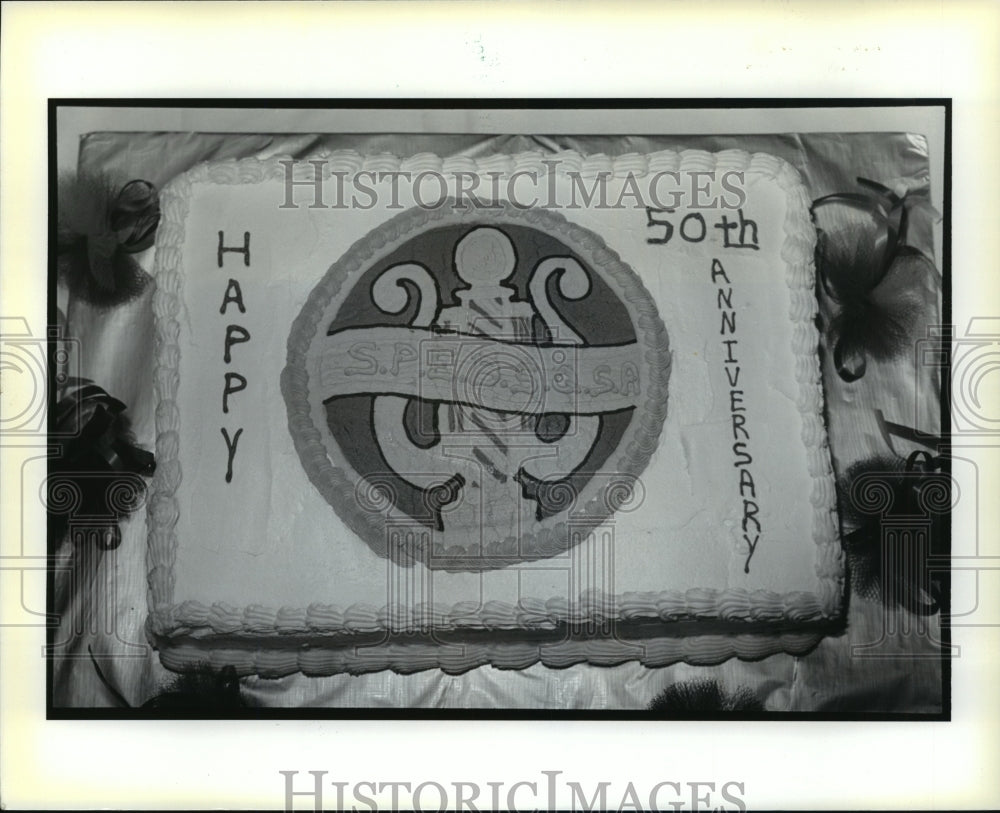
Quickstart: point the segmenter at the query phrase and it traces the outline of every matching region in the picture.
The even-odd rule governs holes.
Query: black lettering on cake
[[[744,217],[742,208],[737,209],[738,221],[730,221],[727,215],[723,215],[720,222],[716,223],[714,227],[721,230],[723,234],[723,248],[743,248],[755,250],[759,250],[758,235],[758,229],[755,221]],[[731,240],[731,232],[739,230],[738,239],[734,241]]]
[[[226,332],[224,346],[224,360],[227,364],[231,363],[231,349],[234,344],[243,343],[249,341],[251,337],[249,331],[240,325],[231,324],[226,326]]]
[[[228,283],[219,313],[225,315],[229,304],[234,302],[241,314],[245,314],[246,310],[243,300],[241,288],[237,280],[231,278]]]
[[[716,286],[716,303],[721,315],[720,335],[733,337],[723,339],[723,368],[729,388],[728,412],[730,416],[733,441],[732,450],[735,468],[739,471],[738,491],[742,506],[742,517],[741,526],[747,554],[744,564],[744,572],[749,573],[750,561],[756,549],[762,530],[758,515],[760,510],[757,501],[756,485],[752,470],[753,457],[749,449],[750,431],[748,427],[747,406],[744,398],[745,390],[738,388],[742,371],[739,359],[739,338],[736,327],[736,309],[733,304],[733,284],[719,259],[713,259],[710,274],[712,283]],[[754,240],[756,240],[756,225],[744,219],[740,213],[743,229],[752,227]],[[748,532],[753,525],[753,538]],[[741,224],[733,223],[730,228],[735,228]]]
[[[223,348],[223,362],[228,365],[232,362],[233,346],[251,341],[251,333],[246,327],[236,324],[226,324]],[[224,232],[219,229],[216,258],[218,267],[223,268],[225,253],[242,253],[244,267],[250,267],[250,232],[243,232],[243,246],[234,246],[226,245]],[[234,304],[241,314],[246,314],[246,309],[243,299],[242,289],[238,280],[230,277],[227,282],[219,312],[221,316],[226,316],[229,305]],[[248,383],[246,377],[239,372],[225,371],[222,404],[223,414],[229,414],[230,396],[246,389]],[[232,483],[234,462],[238,443],[243,431],[242,426],[231,436],[227,427],[222,427],[221,431],[226,443],[227,452],[226,483]]]
[[[233,473],[233,463],[238,443],[243,431],[242,427],[236,430],[235,434],[231,438],[227,429],[222,426],[221,431],[225,440],[227,448],[227,467],[225,480],[228,484],[232,481]]]
[[[245,268],[250,266],[250,232],[243,232],[243,246],[228,246],[224,245],[224,233],[221,229],[218,233],[217,263],[219,268],[223,267],[224,253],[239,253],[243,255],[244,264]]]
[[[669,221],[656,219],[653,215],[672,214],[675,210],[671,208],[655,208],[646,206],[647,220],[647,227],[662,226],[664,230],[661,236],[655,237],[647,238],[646,242],[649,244],[667,244],[670,240],[673,234],[673,225]]]
[[[755,501],[743,499],[743,510],[742,529],[745,534],[747,532],[748,524],[752,523],[755,527],[755,531],[758,535],[761,530],[760,522],[755,518],[759,511],[758,505]]]
[[[703,241],[707,234],[707,225],[703,216],[699,213],[690,213],[681,220],[680,234],[682,238],[688,242],[697,243]],[[696,224],[697,230],[693,237],[689,232],[688,224],[692,222]]]
[[[720,334],[723,335],[732,334],[736,332],[735,319],[735,311],[723,311],[721,314],[721,321]]]
[[[724,214],[713,223],[712,227],[722,232],[722,248],[759,250],[758,224],[753,220],[745,217],[742,209],[737,209],[738,219],[734,221]],[[647,238],[646,243],[664,245],[670,242],[674,233],[674,223],[664,215],[671,215],[676,212],[676,208],[644,206],[647,217],[646,227],[651,228],[659,227],[664,230],[657,236]],[[692,243],[700,243],[708,237],[708,224],[703,215],[697,212],[689,212],[680,221],[679,232],[683,240]],[[633,196],[629,187],[625,186],[616,205],[620,206],[623,198]],[[714,198],[712,207],[689,204],[689,208],[714,208],[721,198]],[[708,187],[698,187],[699,191],[706,191]]]
[[[733,353],[733,346],[738,344],[737,340],[724,340],[722,343],[726,346],[727,350],[727,357],[725,360],[726,363],[736,363],[736,359]]]
[[[747,447],[746,443],[742,441],[737,441],[732,447],[735,459],[734,466],[737,467],[749,465],[753,462],[753,457],[746,451]]]
[[[746,440],[750,439],[749,433],[745,427],[746,417],[743,413],[734,413],[731,416],[732,422],[733,437],[735,441],[741,437]]]
[[[225,372],[225,381],[223,395],[223,412],[229,414],[229,396],[246,389],[247,385],[247,380],[243,375],[233,372]]]
[[[731,282],[729,279],[723,266],[719,260],[714,259],[712,263],[711,272],[711,276],[713,284],[717,282],[717,279],[721,277],[727,284],[731,286]],[[731,287],[730,289],[730,297],[731,295]]]

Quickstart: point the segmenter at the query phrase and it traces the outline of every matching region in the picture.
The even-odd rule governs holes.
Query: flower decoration
[[[144,290],[149,278],[133,255],[149,248],[153,243],[160,216],[157,189],[146,180],[135,180],[121,185],[105,174],[82,173],[78,175],[68,174],[61,177],[58,185],[57,226],[58,271],[71,292],[88,302],[101,307],[118,305],[135,298]]]
[[[827,327],[827,337],[833,348],[833,360],[838,373],[844,381],[853,382],[865,374],[869,358],[888,361],[906,352],[920,306],[913,280],[933,269],[933,263],[922,252],[906,243],[909,213],[922,193],[907,193],[901,196],[878,183],[859,177],[858,182],[868,193],[835,193],[813,201],[812,211],[817,227],[816,263],[823,290],[834,308]]]
[[[647,708],[651,711],[666,714],[691,715],[707,712],[764,712],[764,706],[749,687],[741,686],[734,692],[726,692],[716,680],[698,679],[670,685],[650,702]]]

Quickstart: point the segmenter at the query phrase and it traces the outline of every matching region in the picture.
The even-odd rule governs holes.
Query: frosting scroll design
[[[403,212],[355,244],[316,287],[293,325],[282,383],[292,438],[308,477],[338,513],[376,552],[404,564],[417,560],[434,568],[481,570],[552,555],[581,540],[617,508],[604,491],[630,487],[649,460],[665,417],[669,356],[667,336],[651,298],[636,275],[597,236],[550,212],[523,211],[506,204],[483,212],[459,206]],[[583,310],[570,318],[571,304],[599,289],[603,307],[618,307],[617,342],[601,341],[603,327]],[[451,269],[398,257],[423,256],[425,244],[454,257]],[[615,446],[624,452],[615,458],[617,481],[598,467]],[[382,484],[378,499],[344,499],[351,493],[371,496],[375,482]],[[370,428],[356,417],[371,413]],[[370,302],[352,292],[370,291]],[[352,452],[367,443],[367,455]]]

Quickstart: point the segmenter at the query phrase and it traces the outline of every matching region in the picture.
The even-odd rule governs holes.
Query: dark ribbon
[[[108,513],[105,491],[113,479],[94,476],[127,473],[150,476],[155,468],[154,455],[136,446],[119,430],[126,405],[92,382],[83,379],[69,378],[68,385],[78,387],[53,407],[53,422],[56,433],[67,438],[61,445],[59,454],[50,465],[51,472],[75,480],[84,499],[82,514],[100,517]],[[120,530],[116,523],[101,536],[98,544],[105,549],[115,549],[122,543]]]
[[[938,450],[944,442],[943,438],[927,434],[910,427],[899,424],[886,420],[884,414],[880,409],[875,409],[875,416],[879,430],[886,445],[898,457],[902,456],[896,451],[892,440],[893,436],[899,437],[911,442],[919,444],[931,450]]]
[[[148,181],[137,179],[126,184],[119,192],[109,212],[109,225],[116,235],[118,243],[125,252],[132,253],[143,251],[152,245],[160,218],[160,209],[156,187]]]
[[[144,702],[140,708],[146,711],[162,712],[171,716],[187,713],[217,713],[222,710],[243,708],[245,704],[241,697],[239,680],[235,668],[229,664],[216,673],[208,669],[178,676],[173,682],[172,687]],[[134,708],[104,673],[94,655],[92,646],[88,645],[87,649],[92,664],[99,679],[122,708]]]
[[[126,405],[92,382],[70,378],[67,383],[83,385],[57,403],[54,410],[55,427],[58,434],[77,434],[66,443],[60,466],[68,470],[93,470],[96,461],[98,468],[110,472],[131,472],[149,476],[156,469],[152,453],[132,445],[126,438],[114,434],[114,426],[119,417],[127,409]]]
[[[246,705],[241,696],[239,679],[234,666],[228,665],[216,673],[206,670],[204,674],[186,675],[177,680],[172,688],[157,695],[143,703],[141,709],[148,711],[160,712],[172,717],[184,713],[203,713],[216,714],[223,711],[241,709]]]
[[[943,586],[940,577],[931,572],[928,585],[929,599],[922,596],[924,587],[920,577],[927,572],[928,562],[904,556],[900,561],[899,572],[882,572],[884,538],[882,534],[883,523],[892,523],[893,516],[908,517],[928,517],[930,524],[928,530],[929,548],[926,553],[933,558],[944,554],[949,511],[946,507],[928,516],[927,509],[921,507],[921,492],[935,480],[939,480],[945,468],[945,459],[926,450],[916,450],[906,457],[901,471],[888,471],[879,478],[890,487],[894,495],[892,514],[869,521],[843,537],[844,550],[854,558],[859,571],[855,574],[861,584],[881,583],[883,591],[886,582],[891,582],[896,589],[897,602],[911,612],[922,615],[931,615],[939,611]],[[850,494],[853,479],[843,487],[843,494]]]
[[[855,193],[833,193],[814,200],[812,207],[813,214],[822,206],[839,205],[867,213],[876,225],[872,240],[872,254],[876,259],[876,272],[869,277],[869,283],[862,293],[865,297],[881,283],[896,260],[901,257],[911,255],[923,255],[916,249],[905,244],[908,221],[905,199],[879,183],[858,176],[858,184],[872,190],[874,195]],[[847,357],[843,336],[838,336],[833,349],[833,360],[839,376],[848,383],[859,380],[866,373],[867,359],[864,352],[852,360]],[[856,290],[841,290],[830,274],[828,269],[822,261],[817,269],[825,292],[833,300],[841,303],[859,295]],[[824,234],[820,229],[819,240],[824,241]]]
[[[820,206],[832,204],[840,204],[863,211],[873,216],[878,226],[873,242],[876,255],[880,257],[879,272],[873,283],[872,288],[884,278],[895,257],[901,242],[905,237],[907,226],[907,215],[903,199],[886,187],[864,178],[858,177],[856,182],[877,192],[878,197],[856,193],[835,193],[816,199],[813,203],[813,211]],[[827,293],[838,299],[837,291],[831,289],[828,277],[820,271]]]

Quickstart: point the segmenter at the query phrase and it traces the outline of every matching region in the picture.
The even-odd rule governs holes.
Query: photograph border
[[[55,392],[57,317],[57,151],[59,110],[72,107],[149,108],[421,110],[628,110],[802,108],[941,107],[944,116],[942,258],[942,324],[950,326],[952,317],[951,238],[952,98],[680,98],[597,98],[575,99],[543,98],[370,98],[138,98],[48,98],[48,274],[47,291],[49,392]],[[301,719],[598,720],[807,721],[951,721],[951,644],[951,567],[943,579],[944,596],[941,608],[941,640],[942,709],[940,713],[900,712],[758,712],[661,714],[645,710],[484,709],[392,709],[369,707],[248,708],[222,711],[159,711],[147,709],[71,708],[53,706],[53,659],[46,657],[46,717],[50,720],[142,719]],[[950,382],[951,356],[941,374],[940,417],[945,448],[951,447]],[[46,610],[52,617],[55,580],[50,558],[46,582]],[[951,556],[951,527],[950,520],[944,545]],[[54,430],[54,410],[48,413],[50,437]],[[945,455],[943,473],[950,478],[950,463]]]

